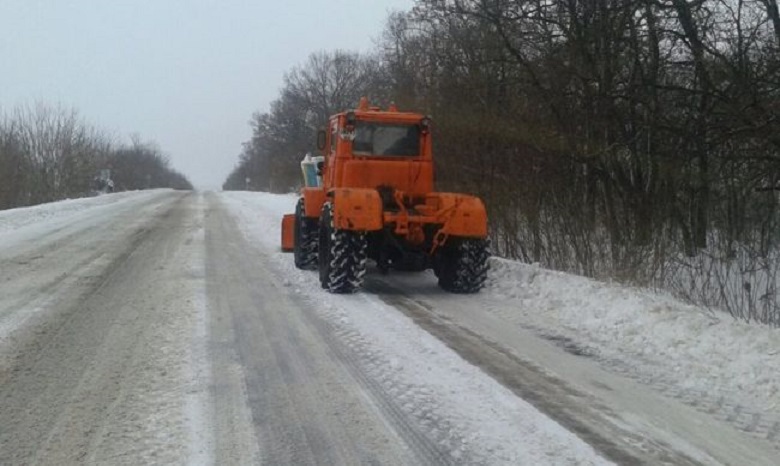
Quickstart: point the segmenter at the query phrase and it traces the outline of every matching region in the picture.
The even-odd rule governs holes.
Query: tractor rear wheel
[[[367,240],[364,233],[347,230],[336,229],[333,222],[331,202],[325,202],[320,219],[319,246],[319,267],[320,281],[323,288],[333,293],[354,293],[361,288],[366,269],[367,253]]]
[[[449,242],[438,251],[434,266],[434,271],[437,277],[440,288],[453,293],[475,293],[482,289],[487,279],[487,274],[489,267],[488,260],[490,256],[488,239],[463,239],[451,238]]]
[[[317,220],[305,217],[304,199],[300,198],[296,206],[294,228],[294,245],[293,249],[294,261],[297,268],[304,270],[313,270],[317,268],[318,243],[318,229]]]

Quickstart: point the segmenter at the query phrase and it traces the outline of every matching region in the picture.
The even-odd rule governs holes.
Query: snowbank
[[[653,377],[676,382],[680,389],[724,396],[761,409],[778,410],[780,405],[780,331],[758,324],[750,324],[735,320],[726,313],[714,313],[702,308],[684,303],[666,294],[592,280],[513,261],[493,258],[491,262],[491,275],[487,293],[493,301],[503,302],[504,306],[491,308],[516,324],[533,328],[575,341],[600,358],[625,362],[640,378]]]
[[[66,218],[85,210],[109,205],[129,200],[135,201],[158,195],[160,192],[171,191],[166,189],[156,189],[158,190],[120,192],[93,197],[65,200],[28,207],[0,210],[0,234],[15,230],[30,225],[53,221]]]

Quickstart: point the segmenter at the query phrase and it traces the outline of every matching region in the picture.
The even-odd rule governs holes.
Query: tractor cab
[[[386,111],[376,107],[369,107],[367,99],[362,99],[359,108],[332,116],[329,122],[329,130],[320,135],[321,147],[325,161],[323,174],[323,184],[326,189],[343,187],[377,189],[389,188],[411,194],[423,194],[433,191],[432,145],[430,131],[431,119],[425,115],[400,111],[392,104]]]

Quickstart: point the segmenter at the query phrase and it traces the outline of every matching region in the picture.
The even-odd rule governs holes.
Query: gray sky
[[[337,49],[371,51],[390,11],[411,9],[413,0],[0,0],[0,109],[40,101],[77,108],[85,120],[128,141],[129,134],[137,133],[145,140],[155,140],[177,168],[199,188],[219,188],[237,160],[243,142],[250,137],[249,119],[254,111],[267,111],[282,85],[283,74],[295,65],[302,64],[313,51]]]

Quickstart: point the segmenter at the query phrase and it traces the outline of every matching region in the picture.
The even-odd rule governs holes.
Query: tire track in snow
[[[596,400],[567,386],[561,381],[529,362],[518,358],[501,347],[470,330],[438,316],[425,304],[408,297],[401,291],[381,280],[369,279],[366,285],[366,290],[377,294],[379,298],[406,314],[418,325],[439,339],[469,362],[479,367],[517,395],[577,435],[607,458],[619,464],[658,464],[697,465],[699,462],[658,441],[644,438],[609,421],[605,415],[610,412],[608,407],[596,404]]]
[[[169,463],[181,457],[186,443],[179,391],[188,381],[181,377],[189,338],[187,305],[180,307],[188,288],[182,272],[180,250],[185,214],[183,196],[171,193],[158,212],[155,208],[149,219],[139,215],[137,211],[120,213],[118,220],[137,218],[148,226],[137,231],[132,222],[124,222],[121,229],[90,230],[81,240],[82,255],[90,255],[92,249],[104,249],[112,259],[83,283],[66,292],[43,323],[14,349],[21,350],[13,377],[2,385],[4,425],[0,427],[0,463],[19,464],[43,464],[101,463],[122,464]],[[45,258],[53,267],[61,258],[53,256]]]
[[[237,350],[237,358],[243,369],[249,406],[251,410],[260,449],[261,461],[272,463],[321,464],[393,462],[417,464],[446,465],[464,462],[474,464],[458,445],[450,445],[433,435],[398,402],[403,395],[416,400],[410,404],[420,408],[420,395],[409,388],[395,384],[385,363],[376,355],[369,356],[361,336],[336,325],[317,303],[291,292],[260,265],[271,262],[263,250],[254,247],[239,236],[238,229],[216,200],[211,199],[210,224],[206,233],[210,273],[214,280],[210,294],[213,309],[212,318],[218,317],[218,325],[231,327],[236,340],[225,343]],[[418,413],[434,425],[438,422],[430,410]],[[426,400],[433,400],[432,394],[426,394]]]
[[[370,396],[377,407],[390,422],[394,429],[408,444],[413,445],[417,451],[424,452],[425,464],[475,464],[479,462],[459,446],[465,444],[463,437],[457,432],[449,422],[436,415],[437,403],[431,392],[419,387],[397,381],[393,376],[392,364],[379,354],[371,351],[368,342],[357,332],[346,329],[333,324],[338,318],[335,314],[327,310],[323,311],[330,319],[323,320],[317,316],[309,315],[312,322],[333,351],[350,370],[352,374]]]

